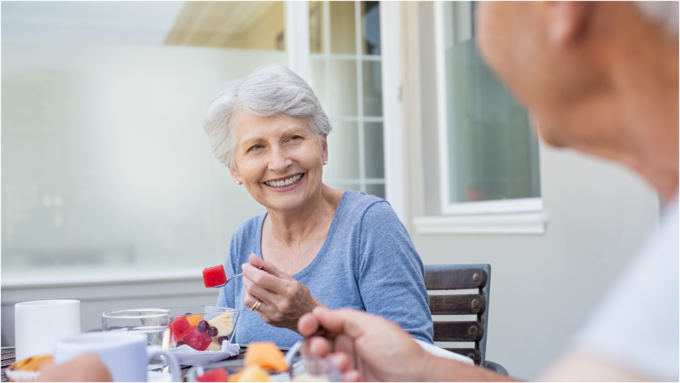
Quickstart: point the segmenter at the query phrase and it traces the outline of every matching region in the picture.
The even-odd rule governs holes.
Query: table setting
[[[205,305],[174,307],[121,309],[102,312],[102,330],[80,332],[80,301],[64,299],[23,302],[15,304],[15,347],[2,347],[2,381],[35,381],[40,377],[41,369],[52,363],[59,364],[67,362],[83,354],[96,353],[110,372],[113,381],[177,382],[182,381],[339,381],[341,375],[331,363],[323,359],[298,356],[300,342],[290,350],[278,348],[273,342],[254,342],[245,347],[233,342],[240,311],[233,308]],[[204,283],[207,289],[222,286],[229,282],[222,266],[204,269]]]

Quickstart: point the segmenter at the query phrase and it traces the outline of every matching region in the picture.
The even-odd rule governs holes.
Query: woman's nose
[[[292,165],[292,160],[289,159],[286,151],[278,147],[273,147],[272,154],[269,165],[269,169],[275,172],[280,173],[284,173],[288,166]]]

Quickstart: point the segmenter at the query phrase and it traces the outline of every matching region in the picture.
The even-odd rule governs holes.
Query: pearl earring
[[[234,182],[238,185],[239,185],[243,184],[239,181],[236,181]]]
[[[323,164],[325,165],[329,162],[327,160],[324,160]]]

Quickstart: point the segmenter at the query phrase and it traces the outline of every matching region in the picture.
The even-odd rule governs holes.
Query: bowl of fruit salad
[[[178,348],[185,345],[196,351],[223,351],[227,345],[231,345],[235,328],[239,315],[239,310],[216,306],[189,306],[187,307],[169,307],[169,327],[170,331],[169,348]]]
[[[240,360],[229,360],[200,366],[192,367],[187,373],[186,378],[188,382],[328,382],[336,382],[340,380],[340,373],[330,361],[321,358],[295,357],[292,361],[292,365],[288,365],[282,352],[272,342],[256,342],[250,344],[246,350],[245,358]]]

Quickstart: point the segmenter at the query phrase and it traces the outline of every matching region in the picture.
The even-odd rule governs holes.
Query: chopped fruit
[[[203,332],[207,332],[209,327],[210,327],[207,321],[203,320],[199,322],[197,326],[198,331]]]
[[[228,373],[226,369],[219,367],[221,368],[216,368],[204,373],[203,375],[195,377],[198,382],[229,382],[229,377]]]
[[[193,328],[189,322],[185,317],[181,316],[176,318],[171,324],[170,327],[172,335],[175,341],[179,341],[183,340],[185,336],[191,332]]]
[[[211,325],[208,329],[208,334],[212,337],[216,337],[218,335],[218,331],[216,327],[212,326]]]
[[[207,351],[221,351],[222,349],[222,343],[217,340],[214,337],[207,349]]]
[[[233,312],[226,312],[208,321],[209,326],[216,328],[218,332],[216,336],[218,337],[222,337],[231,335],[234,329],[233,316]]]
[[[265,370],[260,367],[256,365],[252,365],[246,367],[240,371],[232,377],[232,381],[237,382],[270,382],[272,381],[269,374]]]
[[[187,316],[186,318],[190,325],[193,327],[197,326],[199,323],[199,322],[203,320],[203,317],[200,315],[189,315],[191,316]]]
[[[210,267],[203,269],[203,274],[204,284],[206,288],[209,288],[219,286],[225,284],[227,280],[223,265],[218,265],[216,266]]]
[[[252,342],[247,348],[245,358],[245,366],[251,366],[255,365],[276,372],[282,372],[286,371],[288,367],[283,354],[273,342]]]
[[[185,336],[183,340],[186,344],[194,349],[199,351],[203,351],[207,349],[213,339],[205,332],[200,332],[196,327],[192,332]]]

